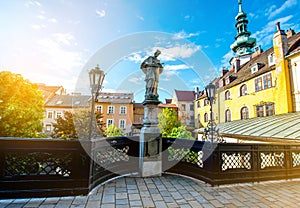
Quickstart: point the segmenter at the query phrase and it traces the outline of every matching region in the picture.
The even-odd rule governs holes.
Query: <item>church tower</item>
[[[242,0],[238,0],[239,11],[236,17],[235,16],[236,22],[235,26],[237,30],[237,33],[235,37],[235,42],[230,46],[233,51],[236,55],[235,56],[231,61],[231,63],[235,68],[239,68],[238,64],[239,65],[243,65],[241,64],[245,63],[251,59],[251,54],[253,53],[252,49],[256,44],[256,39],[249,36],[252,34],[247,30],[248,21],[247,18],[247,14],[243,12],[242,5]]]

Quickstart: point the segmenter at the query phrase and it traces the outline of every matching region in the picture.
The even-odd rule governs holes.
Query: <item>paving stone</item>
[[[115,195],[113,194],[104,194],[102,199],[102,203],[106,204],[107,203],[114,203],[115,201]]]
[[[130,207],[142,207],[142,201],[138,200],[130,200],[129,204],[130,202]]]

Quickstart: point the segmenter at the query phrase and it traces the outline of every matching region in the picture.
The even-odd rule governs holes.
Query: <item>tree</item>
[[[73,114],[69,111],[65,111],[64,113],[64,117],[59,117],[56,119],[56,123],[53,123],[54,130],[51,136],[54,138],[61,138],[69,140],[72,139],[77,139],[78,137],[75,127],[73,118]]]
[[[191,140],[195,139],[192,137],[192,133],[190,131],[186,130],[186,126],[178,126],[180,127],[173,128],[171,133],[170,136],[170,137],[175,138],[189,139]]]
[[[106,128],[105,133],[107,137],[122,136],[123,134],[122,130],[115,126],[115,125],[112,124],[110,125]]]
[[[38,86],[25,79],[19,74],[14,74],[8,71],[2,71],[0,74],[0,136],[5,137],[39,137],[39,132],[41,132],[43,127],[42,122],[44,115],[44,102],[42,92],[38,90]]]
[[[181,126],[181,124],[178,120],[177,116],[173,109],[168,108],[164,108],[161,113],[158,114],[159,123],[158,126],[160,129],[162,133],[163,137],[168,137],[168,135],[171,135],[172,131],[173,128],[177,128],[177,127]]]
[[[80,109],[76,109],[73,113],[69,111],[65,111],[64,113],[64,117],[60,117],[56,119],[56,123],[53,123],[54,128],[54,132],[51,136],[54,138],[61,138],[69,140],[70,139],[88,139],[89,136],[90,126],[91,113],[89,109],[81,108]],[[91,134],[93,135],[103,135],[104,133],[104,124],[102,120],[103,115],[98,111],[95,112],[95,116],[96,122],[91,123],[96,131]]]

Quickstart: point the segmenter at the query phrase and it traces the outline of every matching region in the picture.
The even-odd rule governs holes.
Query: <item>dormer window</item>
[[[230,82],[230,77],[226,77],[225,81],[225,85],[228,85]]]
[[[268,55],[268,60],[269,66],[274,65],[275,64],[275,60],[274,53],[272,53]]]
[[[258,71],[258,64],[257,63],[255,64],[251,67],[251,72],[252,74]]]

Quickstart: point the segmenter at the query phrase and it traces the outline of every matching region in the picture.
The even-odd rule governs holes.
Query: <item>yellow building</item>
[[[260,47],[255,47],[255,39],[250,37],[250,32],[247,31],[247,22],[246,15],[241,8],[241,2],[239,2],[239,12],[236,18],[237,35],[235,37],[236,41],[230,46],[236,55],[230,61],[231,66],[230,70],[222,70],[222,75],[213,81],[217,88],[217,95],[212,109],[214,113],[213,118],[216,123],[220,123],[251,118],[283,114],[300,110],[300,84],[299,59],[299,51],[300,33],[295,34],[294,30],[288,30],[286,34],[280,27],[279,23],[275,24],[277,29],[274,34],[273,41],[273,46],[264,52]],[[198,98],[194,101],[195,107],[195,123],[197,128],[205,127],[210,119],[210,108],[204,91],[199,91]],[[251,49],[254,48],[254,53]]]

